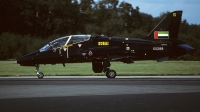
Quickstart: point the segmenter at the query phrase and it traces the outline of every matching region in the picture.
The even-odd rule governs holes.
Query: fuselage
[[[177,39],[157,40],[149,40],[141,38],[137,38],[115,37],[97,36],[89,35],[74,35],[62,37],[51,42],[47,44],[39,50],[35,52],[28,54],[17,59],[17,63],[18,63],[22,66],[34,66],[40,64],[50,64],[65,63],[88,62],[94,59],[101,59],[108,58],[113,61],[129,62],[129,60],[135,61],[138,60],[156,60],[158,61],[163,59],[174,58],[186,54],[190,50],[195,50],[185,43]]]

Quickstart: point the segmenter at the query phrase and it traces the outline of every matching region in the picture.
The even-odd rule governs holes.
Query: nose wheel
[[[39,79],[42,79],[44,76],[45,75],[41,72],[38,72],[37,75]]]
[[[42,72],[39,72],[39,65],[36,65],[36,70],[35,70],[37,74],[37,76],[40,80],[41,79],[45,76],[44,75]]]

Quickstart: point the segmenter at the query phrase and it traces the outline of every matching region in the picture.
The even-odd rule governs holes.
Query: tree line
[[[5,59],[16,58],[33,51],[37,50],[45,44],[53,39],[57,38],[61,36],[75,34],[95,34],[100,35],[102,34],[112,36],[140,37],[145,37],[165,15],[170,12],[165,12],[161,13],[159,17],[153,17],[152,15],[141,12],[139,6],[134,7],[129,3],[124,1],[119,3],[119,0],[100,0],[96,2],[93,0],[5,0],[0,2],[0,12],[1,16],[0,21],[1,26],[0,31],[0,58],[1,60]],[[194,53],[180,57],[179,59],[186,60],[200,60],[200,52],[199,48],[200,43],[199,39],[200,25],[194,24],[188,24],[187,20],[182,20],[179,32],[179,38],[197,49]]]

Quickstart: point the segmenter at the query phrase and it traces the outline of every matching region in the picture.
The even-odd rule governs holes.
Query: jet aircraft
[[[16,62],[22,66],[36,66],[36,72],[39,79],[43,79],[44,75],[43,73],[39,71],[39,64],[55,64],[59,63],[65,65],[65,63],[90,62],[92,62],[92,70],[96,73],[100,73],[104,72],[108,78],[115,78],[117,74],[115,70],[111,70],[110,67],[111,66],[110,61],[120,61],[126,63],[133,63],[138,60],[156,60],[159,62],[163,61],[183,55],[195,49],[184,42],[178,39],[178,35],[180,23],[181,23],[182,11],[175,11],[170,13],[161,20],[158,24],[146,37],[142,38],[130,38],[114,36],[113,37],[109,36],[97,35],[75,35],[65,36],[54,40],[50,42],[37,51],[26,55],[21,57]]]

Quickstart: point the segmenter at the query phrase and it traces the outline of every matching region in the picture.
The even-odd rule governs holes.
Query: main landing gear
[[[104,59],[103,62],[103,72],[106,73],[107,78],[115,78],[116,76],[117,75],[115,70],[110,70],[110,65],[111,67],[110,61],[108,59]]]
[[[44,76],[45,75],[41,72],[39,72],[39,65],[36,65],[36,70],[35,70],[39,79],[42,79]]]
[[[107,78],[115,78],[116,76],[117,75],[115,70],[110,70],[110,65],[111,67],[110,61],[107,59],[102,59],[104,60],[100,59],[93,59],[92,64],[93,71],[96,73],[102,73],[102,70],[105,74],[106,73]],[[103,60],[103,65],[102,63]]]
[[[110,70],[106,71],[106,74],[107,78],[115,78],[116,76],[117,75],[115,70]]]

